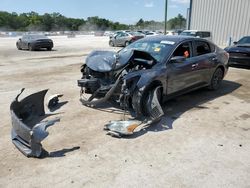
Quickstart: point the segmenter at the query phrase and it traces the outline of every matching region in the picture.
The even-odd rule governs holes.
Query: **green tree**
[[[169,20],[167,24],[168,25],[168,29],[184,29],[186,25],[186,19],[180,14],[178,14],[177,17],[175,17]]]

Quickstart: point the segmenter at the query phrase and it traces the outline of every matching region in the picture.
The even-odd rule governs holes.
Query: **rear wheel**
[[[209,88],[209,89],[213,90],[217,90],[219,87],[223,79],[223,74],[224,74],[222,69],[221,68],[217,68],[214,73],[212,78],[211,81]]]
[[[50,51],[53,49],[50,47],[48,47],[47,50]]]

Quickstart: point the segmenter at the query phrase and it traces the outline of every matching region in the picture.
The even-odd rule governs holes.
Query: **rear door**
[[[193,48],[194,46],[193,53],[194,51],[193,55],[194,55],[193,59],[196,64],[195,68],[198,75],[198,79],[200,84],[207,84],[210,82],[211,74],[211,69],[216,61],[217,61],[215,51],[214,53],[214,49],[210,44],[210,43],[204,40],[195,40],[194,43]]]
[[[185,57],[185,60],[182,62],[174,63],[168,62],[167,68],[168,72],[168,85],[168,89],[167,94],[172,94],[176,92],[179,92],[185,89],[190,89],[195,86],[199,84],[199,73],[198,73],[196,68],[197,64],[197,58],[194,58],[193,48],[193,44],[190,40],[189,42],[185,42],[179,45],[172,55],[172,57],[181,56]]]
[[[126,33],[119,33],[121,34],[117,35],[116,40],[116,44],[120,46],[120,45],[124,45],[128,36],[128,34]]]

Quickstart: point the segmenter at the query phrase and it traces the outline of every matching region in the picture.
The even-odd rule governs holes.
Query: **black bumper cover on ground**
[[[17,95],[17,96],[10,106],[11,119],[12,123],[12,130],[11,135],[13,144],[27,157],[41,157],[43,153],[44,149],[42,147],[41,141],[45,139],[49,134],[46,130],[49,126],[53,125],[53,124],[61,119],[57,118],[49,121],[40,121],[46,117],[47,117],[44,110],[44,98],[48,90],[44,90],[30,95],[18,102],[18,97],[20,96],[24,89],[22,89],[21,93]]]

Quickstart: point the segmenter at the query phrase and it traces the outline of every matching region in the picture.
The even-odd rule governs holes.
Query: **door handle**
[[[193,69],[197,67],[198,65],[198,63],[194,63],[196,64],[192,64],[192,67]]]

